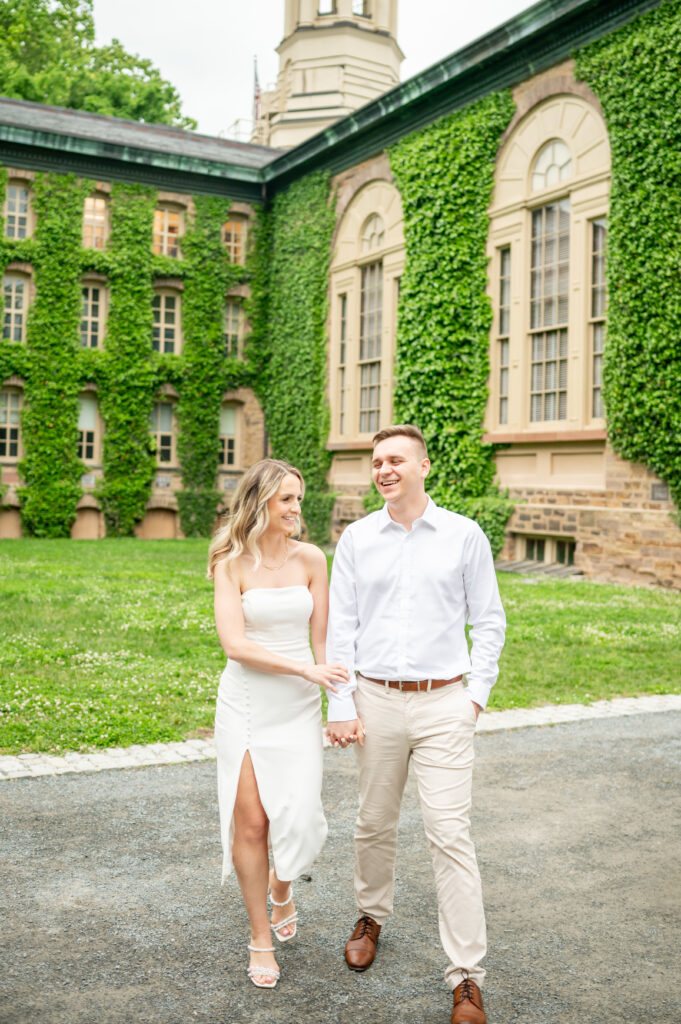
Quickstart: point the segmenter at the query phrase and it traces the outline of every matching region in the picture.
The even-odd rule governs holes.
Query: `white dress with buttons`
[[[261,672],[231,660],[221,675],[217,699],[215,729],[219,805],[223,854],[222,882],[232,870],[233,813],[240,771],[246,750],[250,753],[262,804],[270,823],[270,841],[276,874],[281,880],[292,880],[308,869],[323,847],[328,830],[321,802],[322,768],[321,701],[319,687],[300,677]],[[314,603],[308,588],[302,585],[278,588],[253,588],[241,595],[247,637],[272,652],[299,661],[313,662],[309,641],[309,622]]]

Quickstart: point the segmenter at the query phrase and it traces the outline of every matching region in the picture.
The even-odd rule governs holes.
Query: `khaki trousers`
[[[410,759],[413,763],[426,834],[432,857],[438,902],[440,939],[449,962],[444,978],[452,990],[462,981],[464,971],[481,986],[486,972],[479,964],[486,952],[486,932],[480,879],[470,827],[475,710],[461,681],[427,692],[402,692],[359,677],[355,695],[358,713],[367,731],[364,747],[354,746],[359,768],[360,805],[355,834],[355,894],[360,915],[368,915],[382,925],[393,910],[394,872],[399,812]]]

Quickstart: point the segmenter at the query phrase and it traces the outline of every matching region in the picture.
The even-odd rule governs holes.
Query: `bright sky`
[[[266,88],[276,80],[278,60],[275,50],[283,34],[284,0],[148,0],[93,0],[97,40],[102,45],[116,36],[128,50],[150,59],[181,93],[184,113],[198,120],[199,130],[212,135],[227,131],[235,120],[251,118],[253,83],[253,58],[257,56],[261,88]],[[398,41],[406,57],[400,70],[403,81],[531,6],[528,0],[480,0],[463,4],[460,0],[399,0]]]

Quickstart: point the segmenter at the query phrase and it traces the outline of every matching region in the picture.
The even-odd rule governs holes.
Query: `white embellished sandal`
[[[252,965],[247,968],[248,976],[254,985],[259,988],[273,989],[278,983],[280,976],[280,969],[277,967],[268,967],[257,965]],[[248,949],[253,952],[274,952],[274,947],[256,947],[248,943]],[[265,977],[269,977],[273,979],[271,982],[263,982],[261,979]]]
[[[278,941],[283,943],[294,938],[297,932],[297,926],[298,914],[296,911],[277,923],[271,923],[271,926]],[[268,894],[269,900],[273,906],[283,907],[292,901],[293,897],[292,890],[290,886],[288,898],[284,901],[280,902],[275,900],[270,891]],[[288,935],[283,935],[279,934],[279,930],[292,924],[294,930]]]

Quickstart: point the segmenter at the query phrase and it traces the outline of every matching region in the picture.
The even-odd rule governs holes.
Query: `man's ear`
[[[422,459],[422,476],[424,480],[428,475],[430,470],[431,464],[429,458]]]

